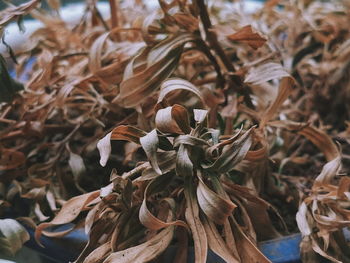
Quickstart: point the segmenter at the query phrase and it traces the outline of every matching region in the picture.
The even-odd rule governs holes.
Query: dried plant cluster
[[[40,0],[32,0],[20,6],[11,6],[0,14],[0,34],[9,22],[27,14],[42,22],[44,26],[33,33],[25,48],[12,55],[17,61],[16,74],[27,79],[23,87],[9,77],[3,62],[1,68],[1,91],[0,118],[0,138],[1,212],[4,217],[10,210],[22,223],[37,224],[35,235],[39,244],[41,235],[60,237],[77,228],[84,226],[90,240],[75,262],[93,263],[130,262],[165,262],[164,253],[169,246],[176,245],[176,252],[173,262],[186,262],[188,248],[194,246],[195,263],[205,263],[209,248],[227,262],[270,262],[259,250],[256,242],[282,236],[293,230],[294,216],[302,235],[301,251],[304,262],[319,262],[321,256],[335,262],[350,262],[349,250],[341,229],[350,225],[349,200],[350,181],[344,172],[348,168],[350,133],[350,85],[349,79],[350,59],[349,4],[345,1],[328,2],[293,0],[270,0],[259,10],[251,14],[223,0],[207,4],[202,0],[159,0],[159,8],[149,11],[142,1],[110,1],[110,19],[104,19],[96,6],[96,0],[88,0],[83,18],[75,25],[64,22],[59,15],[59,1],[47,1],[51,10],[39,9]],[[73,228],[63,232],[54,232],[53,227],[74,222]],[[28,238],[25,233],[18,236],[16,248]],[[14,222],[14,231],[24,231]],[[23,202],[30,208],[23,212]],[[340,165],[343,156],[345,166]]]

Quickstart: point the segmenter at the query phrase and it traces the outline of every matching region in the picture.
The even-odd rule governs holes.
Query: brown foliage
[[[235,8],[227,15],[227,1],[216,1],[211,8],[202,1],[159,1],[159,8],[152,13],[141,1],[116,1],[110,0],[111,19],[102,18],[95,1],[87,1],[85,14],[77,24],[66,23],[58,14],[58,1],[49,1],[52,11],[39,9],[36,1],[2,11],[0,30],[10,21],[28,13],[43,23],[43,27],[34,32],[25,47],[17,53],[17,75],[27,78],[24,90],[11,94],[14,100],[0,104],[0,180],[3,199],[0,208],[17,205],[13,202],[15,195],[32,200],[31,217],[37,224],[36,237],[40,243],[40,234],[59,237],[84,224],[89,241],[76,262],[149,262],[159,257],[170,244],[177,243],[178,247],[174,262],[186,262],[187,249],[192,239],[195,251],[195,262],[206,262],[208,247],[228,262],[270,262],[257,248],[257,241],[278,237],[289,232],[280,214],[286,214],[287,206],[297,210],[297,224],[303,236],[302,255],[305,262],[316,262],[316,253],[335,262],[350,261],[341,229],[349,225],[348,205],[350,184],[347,175],[339,178],[342,154],[332,138],[339,138],[346,152],[350,140],[349,119],[349,56],[350,52],[348,7],[344,3],[332,4],[315,1],[296,1],[295,5],[286,1],[268,1],[263,8],[251,14]],[[47,231],[49,227],[63,224],[74,221],[74,228],[58,233]],[[286,222],[295,216],[287,210]],[[34,62],[29,71],[26,66],[30,61]],[[278,209],[267,201],[282,205]],[[111,172],[109,185],[107,176]]]

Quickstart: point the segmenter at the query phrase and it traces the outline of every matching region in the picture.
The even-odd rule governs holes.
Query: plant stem
[[[118,22],[117,7],[117,3],[116,1],[118,0],[109,0],[110,7],[111,21],[112,29],[116,27],[118,27]]]
[[[110,7],[111,21],[112,30],[118,27],[118,5],[117,1],[119,0],[109,0]],[[119,33],[116,33],[114,37],[116,41],[120,41]]]
[[[197,0],[195,1],[199,11],[200,18],[203,24],[206,35],[207,40],[209,43],[211,47],[217,54],[220,58],[222,62],[225,66],[226,70],[230,72],[235,72],[235,69],[233,65],[227,57],[224,51],[220,45],[218,41],[214,32],[210,30],[212,27],[212,25],[204,0]]]
[[[223,85],[224,78],[223,78],[220,67],[215,57],[216,56],[213,56],[205,42],[201,39],[199,40],[198,41],[198,46],[200,50],[204,53],[211,62],[212,63],[217,74],[217,85],[220,87],[224,86]]]
[[[122,177],[124,179],[128,179],[128,178],[132,180],[135,179],[135,175],[137,179],[138,176],[136,175],[141,175],[141,172],[150,166],[149,162],[146,162],[136,167],[132,170],[123,174]]]
[[[219,57],[226,69],[230,74],[229,84],[231,88],[237,92],[242,93],[244,97],[244,100],[248,107],[253,108],[254,107],[248,92],[243,86],[243,82],[242,79],[232,74],[236,71],[234,66],[226,55],[224,51],[220,45],[217,39],[215,32],[211,31],[212,25],[204,0],[195,0],[195,3],[198,9],[200,18],[202,22],[206,36],[206,38],[210,46],[215,52]]]

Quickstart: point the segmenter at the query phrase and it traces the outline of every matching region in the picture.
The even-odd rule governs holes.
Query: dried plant
[[[149,161],[140,164],[120,177],[115,170],[111,176],[112,183],[101,190],[99,194],[102,199],[97,201],[86,217],[85,228],[90,237],[90,241],[76,262],[147,262],[156,258],[176,239],[179,244],[175,262],[186,262],[189,233],[194,242],[196,262],[206,262],[208,247],[228,262],[269,262],[256,246],[256,231],[264,232],[270,235],[279,235],[269,219],[268,210],[274,211],[268,203],[255,195],[248,188],[235,184],[231,178],[233,169],[245,158],[251,162],[258,160],[249,149],[256,144],[254,127],[245,132],[239,131],[229,139],[223,139],[218,130],[208,128],[207,111],[195,109],[192,116],[183,106],[177,104],[158,110],[155,119],[155,129],[147,133],[132,126],[119,126],[99,142],[102,163],[108,157],[110,140],[127,140],[141,145]],[[60,212],[52,222],[41,224],[36,231],[38,238],[43,228],[68,222],[65,215],[72,214],[73,210],[78,211],[89,205],[91,200],[98,196],[97,191],[70,200],[62,208]],[[179,87],[185,80],[171,80],[164,83],[163,90],[168,90],[170,84]],[[189,126],[194,121],[194,127]],[[61,217],[64,221],[57,221]]]
[[[149,11],[142,1],[110,1],[110,19],[103,18],[94,0],[87,1],[83,18],[75,25],[64,22],[60,16],[58,1],[47,1],[51,10],[39,9],[39,1],[34,0],[17,7],[13,6],[1,12],[0,35],[6,24],[27,14],[42,22],[44,26],[34,32],[22,50],[10,53],[17,63],[17,76],[27,79],[24,88],[8,76],[5,64],[1,61],[1,101],[8,101],[0,104],[0,134],[1,212],[10,207],[16,216],[27,216],[21,221],[40,223],[36,230],[38,242],[41,234],[60,237],[84,224],[90,240],[76,262],[147,262],[160,257],[168,246],[177,244],[176,262],[185,262],[189,245],[194,246],[197,262],[205,262],[208,248],[228,262],[269,262],[257,247],[257,241],[275,238],[295,229],[294,214],[298,208],[297,221],[303,236],[302,255],[305,262],[319,262],[318,254],[334,262],[349,261],[342,230],[348,223],[347,207],[349,186],[347,177],[338,178],[343,171],[340,164],[342,155],[332,139],[339,139],[347,161],[350,138],[349,80],[349,7],[346,1],[325,2],[289,0],[267,1],[261,9],[249,14],[221,0],[206,4],[203,0],[159,1],[159,9]],[[76,223],[72,229],[58,233],[48,231],[49,227],[69,223]],[[23,212],[18,197],[31,200],[28,211]],[[320,176],[314,178],[327,160]],[[112,174],[108,185],[108,175],[113,167]]]

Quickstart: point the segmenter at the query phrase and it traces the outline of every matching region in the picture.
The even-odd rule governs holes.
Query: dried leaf
[[[13,219],[4,219],[0,220],[0,231],[1,235],[0,240],[0,249],[2,252],[11,256],[14,256],[17,251],[22,248],[23,244],[30,239],[29,233],[28,233],[22,225],[15,220]]]
[[[124,140],[140,144],[140,138],[146,135],[147,134],[143,131],[131,126],[120,125],[112,130],[111,139],[112,140]]]
[[[189,226],[191,230],[192,236],[194,242],[195,256],[195,263],[206,263],[207,258],[208,246],[207,236],[203,225],[199,217],[199,210],[197,200],[195,195],[189,184],[187,188],[185,188],[186,206],[185,215],[186,221]],[[187,179],[187,183],[191,184],[191,179]]]
[[[174,106],[170,106],[164,109],[161,109],[157,112],[155,120],[156,126],[158,130],[164,133],[169,133],[184,134],[189,133],[191,129],[190,127],[188,113],[186,109],[183,106],[175,104]]]
[[[39,240],[43,230],[49,227],[69,223],[76,219],[80,213],[80,212],[88,209],[87,206],[90,202],[99,196],[100,191],[95,191],[93,192],[74,197],[65,203],[59,212],[54,218],[51,222],[41,224],[36,228],[35,233],[35,237],[36,241],[40,244]],[[63,232],[70,231],[67,230]],[[47,235],[47,233],[44,234]]]
[[[182,143],[179,147],[178,152],[176,158],[176,174],[183,177],[186,176],[190,176],[190,178],[193,174],[193,164],[189,156],[189,153],[187,147],[183,144]]]
[[[249,239],[235,220],[236,219],[232,219],[232,224],[231,222],[233,232],[235,236],[237,247],[237,248],[240,253],[241,262],[252,262],[271,263],[271,261],[267,259],[253,242]]]
[[[163,252],[167,248],[171,241],[173,237],[174,231],[174,226],[170,226],[162,230],[156,235],[148,241],[137,246],[132,247],[121,251],[115,252],[110,254],[103,263],[110,263],[114,262],[123,263],[138,263],[147,262],[155,258]]]
[[[194,39],[193,35],[180,34],[164,40],[150,50],[145,61],[147,66],[144,70],[135,74],[129,78],[123,80],[120,86],[120,93],[116,101],[125,107],[128,108],[134,107],[141,104],[145,99],[156,91],[164,80],[175,70],[181,55],[185,43],[195,40]],[[134,64],[134,61],[130,62]]]
[[[106,242],[94,250],[84,259],[83,263],[102,263],[106,258],[108,254],[111,250],[111,246],[110,242]]]
[[[283,77],[280,83],[279,90],[277,96],[275,100],[268,108],[261,118],[260,127],[264,127],[265,124],[270,120],[271,120],[283,103],[288,97],[291,94],[293,86],[294,86],[295,82],[291,77]]]
[[[205,166],[205,168],[222,173],[224,173],[232,170],[236,164],[243,160],[249,150],[251,146],[252,142],[251,136],[252,128],[244,133],[240,138],[236,140],[231,143],[231,141],[237,137],[238,133],[230,139],[225,142],[221,145],[228,144],[226,147],[225,145],[221,154],[215,161],[215,162],[208,166]]]
[[[314,183],[314,187],[321,186],[321,185],[330,184],[332,180],[338,172],[341,166],[341,159],[339,155],[338,157],[329,162],[324,165],[321,172],[316,178]]]
[[[235,33],[227,36],[228,39],[234,41],[240,42],[246,44],[247,44],[253,48],[256,49],[264,45],[264,43],[268,40],[259,33],[255,31],[254,31],[251,25],[246,25],[248,26],[245,26]]]
[[[265,64],[263,64],[257,67],[253,67],[249,70],[247,75],[245,77],[244,82],[253,85],[259,85],[263,83],[271,80],[278,79],[285,77],[290,77],[290,74],[279,64],[271,62]]]
[[[159,219],[152,214],[147,207],[147,189],[149,188],[146,188],[143,201],[139,211],[139,218],[141,223],[149,229],[155,230],[159,230],[163,228],[165,228],[169,226],[174,225],[182,226],[186,228],[188,227],[186,223],[180,220],[165,222]],[[175,205],[175,203],[173,199],[167,199],[166,201],[162,201],[171,204],[170,209],[174,209]],[[169,209],[169,213],[173,214],[174,213],[170,210]]]
[[[69,158],[68,162],[73,174],[74,178],[77,188],[83,190],[81,191],[86,192],[80,187],[79,182],[82,177],[86,172],[86,168],[82,157],[79,155],[72,152],[67,143],[67,147],[69,152]]]
[[[208,241],[209,248],[227,262],[238,263],[241,261],[235,257],[232,253],[221,236],[216,227],[214,223],[204,218],[203,223],[203,225],[205,229]]]
[[[330,136],[321,130],[311,126],[306,126],[299,131],[299,135],[300,134],[304,136],[308,139],[317,147],[322,151],[328,161],[330,161],[334,159],[339,157],[340,153],[337,147],[330,137]]]
[[[155,172],[160,175],[162,174],[162,171],[160,170],[157,158],[157,151],[159,143],[157,131],[155,129],[151,131],[151,132],[140,138],[140,141],[141,145],[145,152]]]
[[[207,187],[202,178],[199,175],[199,181],[197,189],[197,193],[198,203],[200,207],[209,219],[213,221],[217,224],[224,224],[224,223],[230,215],[232,215],[233,210],[237,207],[233,202],[224,198],[213,191]]]
[[[24,3],[18,6],[12,6],[0,12],[0,18],[1,16],[0,23],[0,28],[4,26],[11,21],[17,19],[19,19],[19,17],[24,15],[28,13],[38,5],[41,1],[39,0],[31,0],[31,1]]]
[[[183,79],[177,78],[170,78],[163,82],[161,85],[157,103],[162,103],[166,96],[172,92],[174,91],[181,90],[185,90],[195,94],[202,102],[204,106],[204,102],[203,97],[200,91],[191,83]]]
[[[296,219],[298,226],[299,229],[303,237],[304,236],[309,236],[312,232],[309,225],[307,218],[307,207],[305,203],[302,203],[299,207],[299,209],[296,215]]]
[[[97,147],[99,151],[100,155],[100,165],[104,167],[106,164],[108,160],[111,153],[111,141],[110,143],[112,133],[109,133],[104,137],[97,143]]]
[[[169,151],[167,152],[158,152],[157,155],[157,159],[159,166],[159,167],[164,175],[174,169],[176,164],[175,165],[174,159],[176,158],[176,154],[175,151]],[[148,167],[142,171],[142,176],[136,179],[135,180],[135,181],[139,181],[148,180],[154,179],[159,176],[159,174],[155,172],[153,168],[150,166]]]
[[[142,224],[148,228],[154,230],[159,230],[166,227],[173,225],[183,226],[183,227],[187,228],[187,224],[184,221],[180,220],[171,221],[165,222],[159,219],[152,214],[147,207],[147,203],[148,197],[158,192],[167,184],[171,181],[171,175],[166,175],[166,174],[160,177],[159,177],[148,184],[145,190],[143,200],[139,212],[139,219]],[[175,202],[173,198],[166,198],[160,201],[160,208],[167,212],[167,217],[173,220],[175,219]]]

